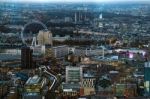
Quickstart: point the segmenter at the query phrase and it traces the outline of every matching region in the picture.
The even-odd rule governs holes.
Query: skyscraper
[[[33,52],[31,48],[30,50],[30,47],[25,46],[21,48],[21,62],[22,68],[29,69],[33,67],[33,63],[32,54]]]
[[[99,19],[102,20],[103,18],[102,12],[99,16]]]
[[[75,11],[75,23],[77,23],[77,13]]]
[[[149,73],[150,69],[150,62],[145,62],[145,66],[144,69],[145,67],[144,72],[144,79],[145,85],[144,83],[145,87],[145,91],[146,95],[150,96],[150,71]]]

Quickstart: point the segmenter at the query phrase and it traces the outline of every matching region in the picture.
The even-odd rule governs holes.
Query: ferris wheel
[[[22,29],[21,33],[21,37],[23,44],[29,45],[30,46],[34,44],[36,44],[36,38],[38,34],[39,31],[42,30],[48,30],[47,26],[43,23],[39,21],[35,20],[30,21],[29,23],[25,24],[23,28]]]

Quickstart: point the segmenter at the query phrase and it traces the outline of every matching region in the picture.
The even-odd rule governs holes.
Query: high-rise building
[[[102,12],[99,16],[99,18],[100,20],[104,18],[103,17]]]
[[[33,52],[31,48],[30,50],[30,47],[25,46],[21,48],[21,62],[22,68],[28,69],[33,67],[33,63],[32,54]]]
[[[77,22],[77,13],[75,13],[75,20],[74,18],[76,24]]]
[[[99,16],[99,19],[98,22],[99,20],[98,27],[101,28],[103,27],[103,21],[102,23],[103,17],[102,12]]]
[[[83,91],[81,90],[80,92],[81,81],[82,83],[82,76],[83,78],[82,73],[83,75],[82,67],[77,67],[67,66],[66,69],[66,83],[63,83],[62,87],[63,89],[63,96],[67,97],[68,96],[72,96],[76,98],[74,99],[78,98],[76,96],[82,95]]]
[[[80,83],[82,79],[82,73],[83,75],[82,71],[82,67],[75,67],[67,66],[66,69],[66,83]]]
[[[53,45],[52,42],[52,33],[50,31],[46,30],[40,30],[37,36],[38,45]]]
[[[149,96],[150,96],[150,71],[149,73],[150,69],[150,62],[145,62],[145,64],[144,69],[145,67],[144,72],[144,79],[145,85],[144,83],[145,87],[145,94]]]
[[[85,21],[87,18],[86,14],[83,10],[79,10],[75,12],[74,17],[74,22],[76,23]]]

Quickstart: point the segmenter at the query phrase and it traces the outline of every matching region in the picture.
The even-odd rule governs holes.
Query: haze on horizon
[[[39,3],[46,2],[44,3],[49,2],[150,2],[150,0],[0,0],[0,1],[5,2],[33,2],[37,3],[35,2]]]

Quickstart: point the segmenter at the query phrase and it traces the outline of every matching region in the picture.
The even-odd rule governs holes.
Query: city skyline
[[[150,99],[150,0],[0,0],[0,75],[0,99],[84,99],[135,99]]]

